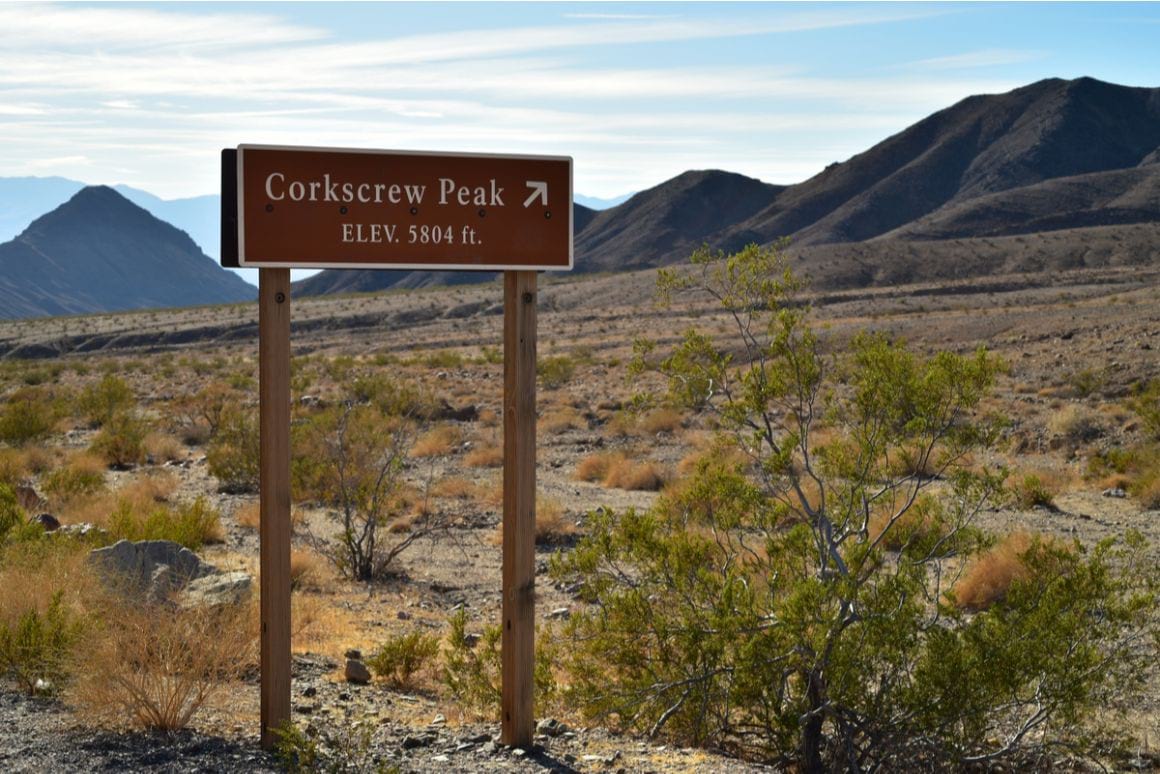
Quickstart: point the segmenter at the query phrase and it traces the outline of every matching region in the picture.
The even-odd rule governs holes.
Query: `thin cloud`
[[[931,69],[942,70],[965,69],[1011,65],[1044,58],[1048,55],[1047,52],[1035,50],[987,49],[952,55],[925,59],[903,64],[899,67],[910,69]]]

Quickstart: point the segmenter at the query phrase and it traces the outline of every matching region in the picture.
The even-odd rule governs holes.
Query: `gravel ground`
[[[627,772],[743,774],[772,771],[769,767],[746,763],[700,750],[676,748],[646,740],[616,735],[603,728],[575,729],[549,718],[540,722],[533,750],[514,749],[498,744],[498,726],[491,724],[447,722],[434,699],[390,693],[378,685],[359,686],[331,680],[334,663],[323,657],[296,656],[294,667],[294,719],[325,757],[321,770],[330,770],[328,762],[342,761],[339,771],[374,772],[379,770],[446,774],[450,772]],[[273,756],[260,750],[256,735],[229,738],[191,729],[169,735],[101,730],[81,725],[65,706],[55,700],[25,697],[11,686],[0,687],[0,772],[17,774],[51,772],[163,772],[170,774],[217,773],[224,774],[283,771]],[[407,723],[391,717],[390,707],[405,707],[405,714],[422,720]]]

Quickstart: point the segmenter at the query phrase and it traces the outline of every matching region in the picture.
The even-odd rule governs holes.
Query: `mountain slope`
[[[235,302],[254,298],[254,288],[207,257],[187,234],[158,219],[106,186],[84,188],[55,210],[36,220],[17,238],[0,246],[0,317],[19,317]]]
[[[1000,95],[973,96],[938,112],[843,163],[831,166],[820,174],[783,192],[774,203],[745,223],[722,229],[721,238],[741,231],[764,242],[791,234],[798,245],[862,241],[891,231],[949,204],[1054,178],[1136,166],[1160,146],[1160,89],[1131,88],[1083,78],[1072,81],[1049,79]]]

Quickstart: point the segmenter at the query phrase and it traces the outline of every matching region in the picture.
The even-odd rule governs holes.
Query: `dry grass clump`
[[[563,406],[546,413],[540,418],[537,424],[538,432],[548,434],[556,434],[565,432],[569,430],[581,430],[587,428],[587,423],[579,412],[568,406]]]
[[[364,639],[352,612],[339,604],[329,596],[296,590],[291,593],[291,630],[292,650],[297,653],[312,652],[329,653],[337,657],[348,647]]]
[[[184,458],[184,454],[181,441],[172,435],[156,432],[152,432],[145,437],[144,446],[147,456],[156,463],[178,461]]]
[[[261,510],[259,501],[254,501],[242,505],[236,509],[234,516],[236,523],[240,526],[248,529],[257,530],[260,526],[260,514]]]
[[[121,726],[127,718],[133,725],[147,730],[169,731],[184,728],[212,696],[236,681],[253,661],[257,635],[249,605],[179,608],[142,604],[110,594],[101,607],[100,626],[82,651],[73,698],[83,714],[102,723]]]
[[[30,475],[31,471],[28,465],[26,450],[4,448],[0,448],[0,485],[15,487]]]
[[[579,461],[574,475],[577,480],[593,483],[603,480],[608,473],[612,459],[612,455],[605,453],[599,453],[585,457]]]
[[[564,507],[559,501],[553,498],[541,496],[537,498],[536,507],[535,542],[540,545],[553,545],[566,543],[575,537],[577,530],[576,524],[568,518]]]
[[[1104,432],[1103,422],[1097,413],[1080,404],[1067,404],[1053,414],[1048,422],[1048,429],[1056,436],[1061,437],[1069,443],[1082,443],[1095,440],[1102,436]]]
[[[612,454],[607,463],[606,472],[601,483],[605,488],[616,488],[634,491],[658,491],[665,485],[667,478],[660,466],[648,461],[636,461],[623,454]]]
[[[167,472],[152,471],[144,475],[135,477],[116,490],[111,491],[105,490],[91,496],[74,498],[64,503],[57,514],[65,523],[89,523],[99,526],[107,526],[110,516],[125,503],[134,511],[145,511],[159,504],[168,503],[178,484],[177,478]]]
[[[684,426],[685,418],[681,412],[676,409],[667,407],[661,407],[649,411],[641,416],[637,424],[639,431],[649,435],[654,435],[662,433],[674,433]]]
[[[503,449],[501,445],[487,445],[477,447],[471,450],[464,458],[464,464],[469,467],[478,468],[492,468],[501,467],[503,463]]]
[[[479,488],[475,483],[467,479],[459,477],[449,477],[440,480],[432,485],[431,494],[438,497],[457,499],[471,499],[478,495]]]
[[[659,491],[668,480],[662,469],[654,463],[646,461],[635,461],[623,452],[610,452],[591,455],[582,459],[578,464],[574,475],[576,479],[589,482],[600,482],[605,488],[617,488],[636,491]]]
[[[447,455],[452,453],[462,442],[462,435],[460,429],[453,425],[446,424],[436,426],[418,438],[415,442],[410,451],[411,456],[421,458]]]
[[[981,610],[1004,599],[1014,581],[1028,578],[1029,571],[1024,558],[1030,550],[1051,540],[1043,536],[1020,531],[1008,535],[999,543],[975,558],[955,585],[952,592],[955,604],[959,607],[968,610]]]
[[[311,550],[297,549],[292,549],[290,556],[290,581],[292,589],[307,589],[315,591],[324,590],[334,579],[333,565],[323,557]]]
[[[535,544],[540,545],[556,545],[569,543],[577,535],[577,528],[574,522],[569,520],[564,507],[557,499],[537,493],[535,520]],[[503,537],[503,526],[502,522],[497,525],[490,541],[496,545],[502,545]]]

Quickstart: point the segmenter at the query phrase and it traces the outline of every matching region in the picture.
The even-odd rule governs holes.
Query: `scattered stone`
[[[401,745],[402,749],[409,750],[430,746],[435,741],[434,737],[426,735],[422,736],[414,736],[408,735],[403,738]]]
[[[450,758],[446,755],[438,755],[432,756],[431,760],[434,762],[448,762]]]
[[[309,698],[316,696],[318,691],[316,686],[307,686],[301,691],[301,696]]]
[[[411,614],[403,610],[397,612],[396,616],[398,620],[406,621],[411,620],[412,616]]]
[[[362,660],[363,657],[361,651],[357,649],[349,649],[344,653],[344,657],[348,659],[358,660]]]
[[[447,721],[446,717],[441,713],[435,715],[430,724],[430,725],[434,726],[438,726],[445,725]]]
[[[562,735],[570,729],[563,723],[554,718],[544,718],[537,723],[536,732],[551,737],[556,737]]]
[[[348,658],[345,665],[344,672],[344,677],[347,682],[358,684],[368,684],[371,680],[371,674],[369,669],[360,659]]]
[[[511,750],[512,757],[521,758],[527,755],[526,751],[521,748],[516,747]]]
[[[1125,490],[1119,487],[1112,487],[1102,491],[1102,496],[1112,498],[1124,498],[1128,495]]]
[[[491,735],[487,733],[480,733],[463,741],[476,744],[481,744],[492,741]]]
[[[547,618],[565,620],[570,618],[570,609],[565,607],[553,609],[549,614]]]

